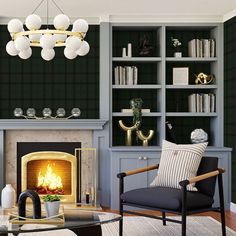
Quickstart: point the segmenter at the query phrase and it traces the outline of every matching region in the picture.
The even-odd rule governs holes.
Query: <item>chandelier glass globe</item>
[[[15,44],[15,48],[19,51],[23,51],[28,49],[30,46],[30,41],[28,37],[24,36],[21,36],[17,37],[14,43]]]
[[[56,15],[53,21],[54,29],[50,29],[48,25],[48,8],[47,11],[47,29],[41,29],[42,23],[41,17],[34,13],[42,4],[42,3],[47,1],[47,9],[49,0],[41,0],[40,4],[36,8],[33,13],[26,17],[25,24],[25,28],[22,22],[18,19],[14,19],[10,20],[7,27],[12,39],[12,40],[7,43],[6,48],[7,53],[11,56],[15,56],[18,55],[21,59],[26,59],[30,57],[32,53],[31,47],[42,47],[41,55],[44,60],[48,61],[52,60],[55,56],[55,52],[54,47],[65,47],[64,52],[65,57],[69,59],[73,59],[78,56],[84,56],[89,52],[90,48],[88,43],[84,39],[89,27],[87,22],[83,19],[77,19],[73,24],[71,32],[68,29],[70,25],[70,20],[68,16],[64,14],[55,2],[55,0],[50,1],[57,7],[61,14]]]
[[[73,27],[72,31],[77,32],[82,32],[86,33],[87,32],[89,27],[87,22],[83,19],[78,19],[73,23]]]
[[[80,56],[84,56],[84,55],[88,54],[88,53],[90,49],[90,48],[89,44],[85,41],[84,40],[81,44],[80,48],[76,51],[76,54]]]
[[[54,27],[58,30],[64,30],[68,29],[68,28],[70,24],[70,20],[68,16],[63,14],[61,14],[57,15],[54,19],[53,24],[54,22]]]
[[[66,43],[66,47],[67,47],[72,50],[75,51],[79,49],[81,45],[81,41],[78,37],[74,36],[71,36],[67,38]]]
[[[40,44],[43,49],[50,49],[54,48],[56,41],[55,43],[55,39],[53,35],[49,34],[44,34],[46,35],[42,35],[42,37],[40,39]]]
[[[8,42],[6,46],[6,50],[9,55],[14,56],[18,55],[19,51],[15,48],[14,40],[13,42],[12,40]]]
[[[32,49],[30,47],[26,50],[23,50],[19,52],[19,57],[22,59],[27,59],[31,57],[32,53]]]
[[[77,56],[76,52],[75,51],[70,49],[71,48],[65,47],[64,52],[64,54],[66,58],[71,60],[76,58]]]
[[[48,61],[52,60],[55,56],[55,50],[53,49],[42,49],[41,51],[41,55],[44,60]]]
[[[10,20],[7,27],[9,32],[11,33],[15,33],[23,31],[23,23],[18,19],[13,19],[11,20]]]
[[[26,18],[25,23],[26,27],[30,30],[36,30],[40,29],[42,22],[41,18],[39,18],[41,17],[35,14],[32,14],[30,15]]]
[[[29,35],[29,38],[31,43],[34,42],[39,42],[42,35],[40,34],[31,34],[33,35]]]

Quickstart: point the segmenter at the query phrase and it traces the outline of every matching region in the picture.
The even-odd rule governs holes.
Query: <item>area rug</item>
[[[176,223],[168,222],[166,226],[161,225],[163,221],[150,218],[140,217],[124,217],[124,232],[123,236],[181,236],[181,225]],[[188,216],[187,219],[187,236],[221,236],[221,224],[215,220],[211,217],[203,216],[202,217],[196,216]],[[109,223],[102,226],[103,236],[118,236],[118,221],[113,223]],[[236,232],[227,227],[227,236],[235,236]]]
[[[166,226],[162,226],[162,221],[150,218],[128,216],[124,218],[124,232],[123,236],[181,236],[181,225],[176,223],[168,222]],[[217,221],[210,217],[204,216],[188,216],[187,219],[187,236],[221,236],[221,224]],[[55,231],[49,231],[37,233],[22,233],[18,236],[76,236],[73,232],[69,230],[57,230]],[[118,222],[113,222],[102,225],[102,236],[119,236],[119,231]],[[227,227],[227,236],[236,236],[236,232]],[[2,216],[0,219],[1,225],[8,224],[7,218]],[[32,227],[41,227],[45,228],[45,225],[35,225]],[[25,229],[33,226],[25,225]],[[12,234],[8,234],[8,236],[13,236]],[[177,218],[176,216],[171,218]]]

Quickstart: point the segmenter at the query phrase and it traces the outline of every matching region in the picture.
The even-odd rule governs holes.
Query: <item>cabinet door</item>
[[[125,178],[125,186],[124,191],[126,191],[138,188],[146,187],[147,185],[147,174],[145,173],[142,173],[134,175]],[[130,157],[122,158],[121,156],[120,161],[120,168],[122,172],[124,171],[131,170],[144,167],[145,166],[147,161],[144,160],[139,157]]]
[[[118,209],[119,195],[119,182],[117,176],[116,178],[117,173],[123,172],[152,165],[159,163],[160,157],[160,152],[113,152],[111,155],[112,159],[111,160],[111,209]],[[124,191],[140,188],[148,187],[153,180],[156,175],[157,171],[153,169],[153,171],[146,172],[130,176],[124,178]]]

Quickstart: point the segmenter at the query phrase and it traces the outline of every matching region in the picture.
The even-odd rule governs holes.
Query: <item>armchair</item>
[[[183,180],[179,182],[181,189],[177,189],[168,187],[158,187],[160,186],[136,189],[124,192],[124,178],[136,174],[157,169],[160,165],[156,165],[120,173],[116,175],[119,179],[119,210],[122,217],[119,224],[119,235],[123,236],[123,213],[128,213],[158,219],[163,221],[164,226],[168,220],[169,221],[182,224],[182,236],[186,236],[186,221],[187,215],[210,211],[215,211],[220,212],[221,218],[222,235],[226,236],[224,205],[222,174],[226,170],[218,168],[218,158],[214,157],[203,157],[197,172],[197,176],[189,179]],[[123,206],[130,206],[143,209],[156,210],[162,212],[162,216],[156,216],[142,213],[130,210],[125,210]],[[218,177],[218,184],[220,205],[216,207],[212,207],[216,181],[216,177]],[[178,220],[166,217],[166,213],[172,213],[181,215],[181,220]],[[194,183],[198,190],[197,192],[187,191],[187,185],[193,183]]]

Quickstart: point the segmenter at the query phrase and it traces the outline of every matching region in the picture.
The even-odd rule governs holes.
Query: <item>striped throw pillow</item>
[[[163,140],[162,147],[162,151],[161,156],[160,163],[157,175],[151,184],[151,186],[159,186],[177,188],[182,188],[179,184],[180,181],[196,176],[198,168],[200,164],[202,156],[206,148],[208,143],[188,144],[181,144],[179,145]],[[196,184],[190,184],[187,186],[187,190],[192,191],[197,191],[196,187],[193,186]]]

